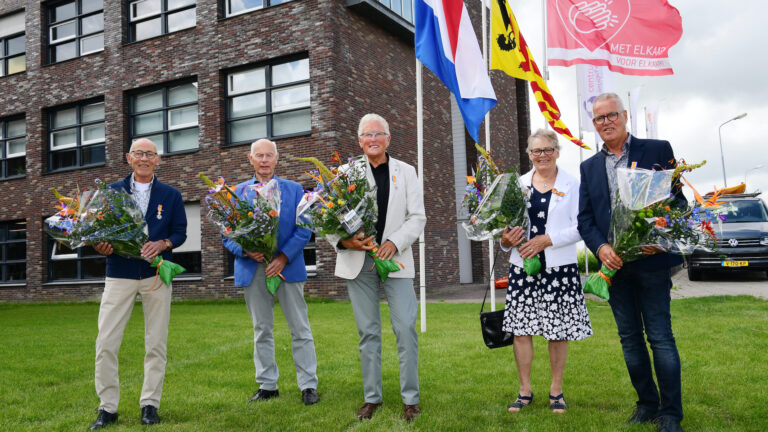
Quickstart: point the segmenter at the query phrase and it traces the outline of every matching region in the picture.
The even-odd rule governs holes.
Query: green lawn
[[[395,340],[388,324],[384,325],[384,406],[371,421],[358,422],[354,415],[363,401],[356,333],[350,303],[310,302],[310,319],[317,347],[320,403],[309,408],[301,404],[291,357],[289,332],[280,312],[276,312],[276,348],[280,370],[280,398],[262,403],[245,403],[256,389],[252,356],[252,333],[245,305],[241,302],[173,303],[168,348],[168,364],[159,424],[152,431],[304,430],[308,431],[367,430],[492,431],[652,431],[652,426],[623,426],[636,401],[625,368],[611,312],[606,303],[588,302],[596,336],[570,344],[564,391],[571,410],[563,416],[548,411],[549,366],[544,340],[536,338],[533,380],[535,399],[532,407],[514,416],[505,409],[519,389],[511,347],[491,351],[483,345],[479,329],[479,304],[428,303],[428,332],[420,335],[421,417],[409,426],[402,419]],[[37,430],[84,431],[95,418],[98,402],[93,385],[93,362],[98,304],[0,304],[0,431]],[[689,431],[766,431],[768,422],[768,302],[749,297],[712,297],[672,301],[673,324],[682,360],[684,428]],[[143,374],[143,317],[138,304],[126,331],[120,356],[122,396],[118,423],[107,431],[141,430],[138,401]],[[387,323],[388,309],[381,307]]]

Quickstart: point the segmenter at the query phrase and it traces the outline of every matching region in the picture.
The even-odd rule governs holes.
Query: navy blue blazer
[[[283,253],[288,258],[288,262],[281,273],[285,278],[286,282],[299,282],[307,280],[306,266],[304,261],[303,250],[312,235],[310,230],[296,226],[296,209],[303,196],[303,188],[298,183],[275,176],[279,186],[281,203],[278,226],[277,249],[275,256]],[[227,238],[223,238],[223,244],[235,257],[234,270],[235,286],[250,286],[259,263],[244,254],[240,245]],[[247,186],[258,183],[255,177],[236,186],[235,193],[242,198],[247,192]]]
[[[149,203],[145,217],[147,223],[149,240],[154,241],[169,239],[175,248],[180,246],[186,241],[187,220],[182,197],[178,190],[159,181],[155,175],[151,189]],[[112,254],[107,257],[106,277],[133,279],[142,279],[155,276],[157,270],[151,267],[144,259],[131,259]],[[111,184],[108,186],[115,189],[123,189],[131,194],[130,175],[122,180]],[[163,260],[172,260],[172,251],[166,251],[162,253]],[[162,205],[161,216],[158,220],[158,209]]]
[[[580,164],[581,177],[578,222],[578,230],[587,247],[597,256],[597,249],[607,241],[611,215],[611,203],[605,163],[607,156],[601,151]],[[633,162],[637,162],[637,168],[648,169],[670,169],[674,167],[675,160],[672,148],[668,141],[645,139],[641,139],[631,136],[630,147],[627,167],[631,167]],[[656,270],[668,268],[681,264],[683,260],[681,256],[668,253],[661,253],[624,264],[624,268],[631,268],[637,270]],[[675,206],[683,207],[687,205],[687,201],[681,190],[681,185],[678,179],[672,186],[672,190],[675,195]]]

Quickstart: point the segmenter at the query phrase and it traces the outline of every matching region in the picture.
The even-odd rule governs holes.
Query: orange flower
[[[103,220],[104,219],[104,215],[100,213],[97,216],[97,217],[99,220]]]
[[[474,183],[476,182],[476,178],[473,176],[466,176],[467,183],[470,184]]]
[[[347,188],[348,192],[351,192],[355,190],[356,186],[355,184],[352,184]]]
[[[253,216],[253,212],[248,212],[248,216],[251,217]]]
[[[666,227],[667,225],[666,219],[663,217],[657,217],[655,223],[657,227]]]
[[[334,204],[333,202],[329,202],[325,204],[329,207],[327,208],[333,208]]]
[[[268,215],[272,217],[276,217],[278,216],[278,212],[277,211],[273,209],[268,212]]]
[[[670,207],[669,206],[665,206],[664,208],[666,211],[670,211]]]

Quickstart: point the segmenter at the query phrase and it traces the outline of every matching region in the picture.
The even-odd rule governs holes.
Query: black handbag
[[[483,312],[486,298],[490,289],[490,285],[486,291],[481,307],[480,318],[482,334],[484,342],[487,347],[492,349],[512,345],[514,340],[514,334],[505,332],[502,329],[505,309],[489,312]]]

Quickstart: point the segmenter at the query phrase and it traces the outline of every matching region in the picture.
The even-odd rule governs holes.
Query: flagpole
[[[422,65],[420,61],[416,58],[416,94],[417,116],[417,151],[418,177],[420,180],[422,196],[424,195],[423,144],[423,84]],[[419,284],[420,308],[421,333],[426,332],[426,286],[425,263],[426,259],[425,254],[425,237],[423,229],[419,237]]]
[[[581,91],[580,80],[578,74],[578,69],[575,69],[577,74],[577,111],[578,115],[579,135],[579,140],[583,141],[582,117],[581,104],[582,97],[581,96]],[[588,250],[585,245],[584,251],[585,269],[585,274],[589,277],[588,260]],[[580,163],[583,162],[583,148],[579,145],[579,151]]]
[[[495,311],[496,304],[495,299],[494,262],[493,263],[494,247],[494,242],[491,238],[488,243],[490,273],[489,282],[491,311]],[[486,22],[487,12],[484,0],[480,0],[482,13],[481,17],[482,21],[482,26],[481,35],[483,43],[483,59],[485,67],[488,68],[488,39],[485,34],[490,35],[490,29],[486,30],[487,26]],[[485,128],[485,147],[488,152],[491,149],[490,142],[490,117],[489,112],[484,116]]]
[[[542,10],[542,26],[543,30],[542,34],[543,48],[543,77],[545,84],[549,79],[549,75],[547,55],[547,21],[546,0],[541,0]],[[544,122],[545,123],[544,128],[545,130],[550,126],[545,117]]]

